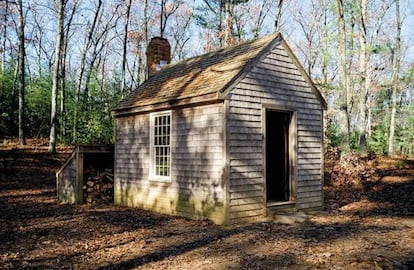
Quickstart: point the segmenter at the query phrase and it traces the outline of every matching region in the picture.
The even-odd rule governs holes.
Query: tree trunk
[[[232,5],[230,0],[227,0],[225,3],[225,11],[226,25],[225,40],[226,46],[230,46],[234,44],[234,35],[233,22],[233,18],[231,10]]]
[[[126,4],[127,6],[124,29],[123,49],[122,60],[122,66],[121,91],[122,96],[124,95],[126,80],[126,73],[127,53],[128,33],[129,20],[130,18],[130,11],[132,3],[132,0],[128,0]]]
[[[160,9],[161,7],[160,14],[160,37],[163,38],[164,36],[164,21],[165,5],[166,0],[165,2],[165,0],[161,0],[161,5]]]
[[[80,100],[80,95],[82,84],[83,77],[85,70],[87,53],[90,47],[92,40],[93,34],[95,30],[97,24],[100,11],[100,10],[102,6],[102,0],[98,0],[98,5],[95,12],[93,22],[90,29],[89,30],[88,35],[84,43],[84,47],[83,47],[80,65],[79,72],[77,80],[76,88],[75,101],[75,107],[74,112],[73,127],[72,142],[76,142],[77,140],[77,129],[79,104]]]
[[[13,79],[13,85],[12,96],[9,121],[10,130],[10,134],[15,134],[16,130],[15,121],[15,117],[16,99],[18,94],[18,90],[19,70],[19,63],[17,62],[14,68]]]
[[[64,39],[62,46],[62,50],[61,55],[62,59],[60,65],[60,73],[61,75],[59,79],[60,89],[60,133],[62,137],[66,137],[66,59],[67,55],[68,35],[67,37],[68,32],[67,31],[64,35],[63,39]]]
[[[328,32],[327,28],[328,24],[328,9],[326,5],[324,6],[323,19],[323,30],[320,32],[321,34],[322,39],[319,39],[324,41],[322,44],[322,65],[321,70],[323,81],[323,85],[327,87],[328,81],[328,56],[327,58],[328,53],[328,49],[326,39],[327,36],[328,38]]]
[[[67,133],[66,126],[67,128],[66,120],[67,122],[66,113],[66,65],[67,53],[69,38],[70,29],[73,21],[73,18],[76,12],[79,2],[75,1],[67,23],[64,27],[65,28],[63,36],[62,52],[61,55],[62,59],[60,65],[60,71],[61,75],[59,81],[61,94],[60,95],[60,133],[62,137],[66,137]]]
[[[22,0],[18,0],[17,5],[18,9],[19,25],[18,29],[19,43],[19,54],[18,58],[19,66],[19,93],[18,97],[19,111],[18,123],[19,129],[19,142],[22,146],[26,144],[25,137],[25,82],[25,40],[24,29],[25,21],[23,11],[23,7]]]
[[[219,21],[217,28],[219,43],[221,49],[224,45],[223,34],[223,6],[221,2],[222,1],[220,1],[218,17]],[[205,2],[207,1],[209,0],[205,0]]]
[[[340,90],[344,92],[344,99],[343,103],[344,103],[343,107],[345,112],[346,121],[345,142],[345,147],[349,149],[350,121],[350,114],[349,110],[350,102],[350,96],[348,82],[346,57],[346,34],[344,14],[344,7],[343,0],[337,0],[337,14],[338,24],[339,38],[338,42],[339,44],[338,48],[339,58],[340,80],[339,84],[341,89]]]
[[[401,32],[402,22],[400,16],[400,5],[399,0],[395,0],[397,28],[396,37],[395,53],[393,69],[393,76],[392,99],[392,104],[389,135],[389,140],[388,155],[395,155],[394,141],[395,131],[395,119],[397,107],[397,95],[399,88],[399,79],[401,51]]]
[[[279,0],[278,3],[276,11],[276,15],[274,27],[274,32],[278,32],[280,31],[281,19],[283,3],[283,0]]]
[[[8,0],[6,0],[5,3],[4,17],[3,28],[3,33],[2,48],[3,52],[2,53],[2,59],[1,68],[3,73],[5,72],[6,54],[6,43],[7,37],[8,11]]]
[[[367,0],[361,0],[360,5],[361,12],[360,17],[360,33],[359,37],[360,41],[360,72],[361,76],[362,100],[361,108],[362,116],[362,129],[360,134],[360,138],[359,142],[360,150],[366,150],[366,145],[368,134],[369,126],[369,105],[370,101],[369,94],[370,96],[369,87],[369,80],[368,65],[369,57],[367,51]]]
[[[60,66],[60,62],[63,44],[64,17],[65,1],[67,0],[60,0],[58,3],[58,21],[56,41],[54,62],[52,84],[52,89],[51,112],[51,123],[49,143],[49,149],[48,149],[50,153],[54,153],[56,151],[57,131],[57,94],[58,90]]]
[[[266,0],[264,0],[261,5],[259,13],[255,21],[253,31],[252,29],[253,34],[253,38],[255,39],[259,37],[259,34],[262,28],[263,22],[267,15],[270,10],[271,5],[268,5],[268,1]]]
[[[145,47],[146,49],[147,47],[149,42],[148,31],[148,0],[144,0],[144,23],[143,21],[144,29]]]

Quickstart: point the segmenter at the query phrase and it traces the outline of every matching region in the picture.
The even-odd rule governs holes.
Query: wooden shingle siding
[[[321,183],[322,161],[322,106],[315,94],[282,45],[278,45],[258,63],[252,69],[229,93],[229,113],[227,125],[228,130],[228,157],[230,169],[229,181],[230,207],[230,216],[232,223],[264,215],[266,206],[264,199],[265,181],[263,174],[265,160],[263,150],[263,104],[293,108],[296,116],[296,157],[295,172],[296,185],[295,196],[297,209],[314,209],[322,206],[322,188]]]
[[[197,219],[209,218],[218,223],[225,223],[227,218],[225,214],[226,202],[225,184],[223,178],[224,163],[223,152],[224,147],[223,136],[223,103],[172,110],[171,143],[171,182],[159,182],[149,179],[149,114],[144,114],[121,118],[117,118],[116,157],[116,180],[119,187],[115,191],[115,199],[117,204],[140,207],[145,209]]]
[[[116,147],[115,168],[115,181],[119,183],[126,183],[143,181],[144,177],[148,177],[149,169],[149,115],[145,114],[138,115],[121,118],[116,119],[116,142],[115,149]],[[120,191],[116,187],[120,185],[115,184],[115,194]],[[119,196],[115,196],[115,203],[119,203]]]
[[[77,203],[77,192],[78,186],[76,182],[77,178],[75,152],[73,152],[71,156],[65,165],[63,170],[61,170],[56,174],[57,180],[57,199],[63,202],[72,204]]]

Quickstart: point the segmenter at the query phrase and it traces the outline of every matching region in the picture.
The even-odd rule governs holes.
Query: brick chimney
[[[160,37],[153,37],[149,43],[146,54],[147,54],[147,63],[148,77],[150,77],[160,70],[162,66],[171,63],[171,50],[168,40]]]

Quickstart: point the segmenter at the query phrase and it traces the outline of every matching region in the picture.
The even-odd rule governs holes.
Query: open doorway
[[[292,187],[291,183],[290,162],[290,150],[289,133],[292,116],[292,112],[271,110],[266,110],[266,118],[265,116],[266,125],[265,129],[266,133],[266,189],[267,204],[271,203],[286,202],[291,200],[291,191]]]

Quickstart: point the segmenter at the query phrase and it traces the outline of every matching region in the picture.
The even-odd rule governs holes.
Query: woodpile
[[[105,169],[102,171],[91,168],[86,171],[84,175],[83,198],[85,203],[94,204],[98,203],[101,204],[112,204],[114,197],[114,177],[112,169]]]

